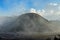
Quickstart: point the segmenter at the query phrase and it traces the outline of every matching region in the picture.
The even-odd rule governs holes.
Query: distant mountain
[[[60,33],[60,28],[59,24],[60,26],[60,21],[49,21],[44,18],[41,16],[35,13],[26,13],[19,16],[15,17],[8,17],[1,19],[0,23],[1,22],[5,21],[4,22],[3,25],[0,26],[0,38],[4,39],[2,38],[7,39],[18,39],[23,38],[21,39],[26,38],[40,38],[38,39],[43,38],[41,39],[46,38],[50,38],[48,40],[53,36],[54,39],[54,36],[58,35],[59,34],[60,34],[59,31]],[[58,36],[56,37],[60,38]],[[32,33],[34,34],[29,34]],[[38,34],[35,34],[36,33]],[[41,34],[40,35],[40,33],[41,33]],[[60,36],[60,35],[59,35],[59,36]]]
[[[35,13],[25,13],[27,14],[23,14],[19,16],[14,24],[14,28],[13,26],[11,30],[9,31],[11,32],[18,32],[22,31],[29,32],[44,32],[51,31],[48,25],[48,20],[47,20],[41,16]]]
[[[60,21],[49,21],[44,18],[38,14],[34,13],[26,13],[19,16],[13,17],[3,17],[5,18],[1,19],[1,22],[3,22],[2,26],[0,23],[0,32],[22,32],[20,31],[25,32],[44,32],[44,33],[48,32],[52,32],[59,31],[60,30],[60,26],[58,25],[60,25]]]

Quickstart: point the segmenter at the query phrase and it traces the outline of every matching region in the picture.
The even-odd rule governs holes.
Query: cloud
[[[49,20],[60,20],[60,9],[59,11],[60,4],[52,3],[48,3],[51,5],[47,5],[44,9],[39,10],[41,9],[38,10],[33,8],[31,9],[34,9],[34,12],[40,15]],[[52,5],[53,5],[53,6],[52,7]]]
[[[56,3],[49,3],[49,5],[55,6],[59,5]]]
[[[46,15],[45,14],[45,10],[43,9],[41,10],[37,10],[37,13],[42,16]]]
[[[50,20],[60,20],[60,16],[59,18],[60,14],[60,11],[58,7],[60,6],[60,4],[52,3],[51,5],[47,5],[45,8],[45,12],[46,10],[45,14],[47,13],[47,15],[45,15],[45,17],[46,18]]]
[[[45,10],[44,9],[40,10],[37,10],[33,8],[31,8],[30,11],[32,13],[36,13],[42,16],[44,16]]]
[[[30,10],[31,13],[36,13],[36,9],[32,8]]]

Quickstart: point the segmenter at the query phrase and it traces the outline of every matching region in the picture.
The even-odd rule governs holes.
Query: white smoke
[[[37,9],[31,8],[30,11],[32,13],[37,13],[36,10]]]
[[[36,13],[42,16],[44,15],[45,11],[44,9],[40,10],[37,10],[33,8],[31,8],[30,11],[32,13]]]

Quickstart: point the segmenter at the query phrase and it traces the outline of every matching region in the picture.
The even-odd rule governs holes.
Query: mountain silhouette
[[[2,39],[21,39],[22,38],[22,39],[27,39],[28,38],[29,39],[30,38],[31,39],[33,37],[35,39],[35,38],[39,38],[39,39],[41,38],[44,39],[44,38],[49,38],[49,37],[51,38],[52,36],[58,35],[54,32],[56,29],[55,28],[58,28],[53,25],[56,25],[57,26],[56,24],[57,24],[58,22],[56,22],[55,21],[53,22],[53,21],[49,21],[44,18],[40,15],[35,13],[25,13],[25,14],[23,14],[15,18],[14,16],[13,18],[9,18],[9,20],[6,21],[6,23],[3,24],[3,26],[0,28],[0,38],[2,38]],[[33,33],[33,34],[30,35],[30,33]],[[37,34],[34,34],[34,33],[37,33]],[[40,34],[41,32],[42,34]],[[58,24],[58,25],[60,25]],[[54,29],[52,30],[52,29]],[[58,30],[58,29],[57,29]],[[53,33],[52,32],[53,32]]]
[[[27,13],[20,15],[17,19],[13,25],[15,26],[13,27],[8,31],[13,32],[18,32],[22,31],[27,32],[44,32],[51,31],[48,25],[48,20],[47,20],[41,16],[35,13]]]

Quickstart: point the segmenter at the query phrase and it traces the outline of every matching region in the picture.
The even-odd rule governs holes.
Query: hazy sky
[[[27,12],[27,10],[32,10],[33,9],[37,11],[37,12],[43,16],[48,19],[53,19],[54,18],[59,19],[60,17],[59,18],[60,14],[60,11],[59,13],[60,9],[60,0],[0,0],[0,16],[10,16],[22,14],[22,12]]]

